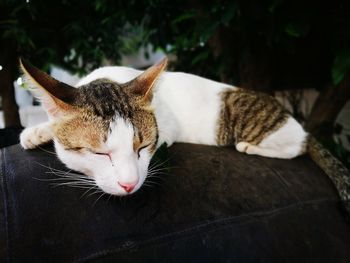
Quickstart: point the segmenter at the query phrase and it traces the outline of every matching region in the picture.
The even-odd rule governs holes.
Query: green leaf
[[[230,3],[227,9],[222,16],[221,21],[223,25],[228,26],[230,22],[235,16],[236,15],[237,3],[235,2],[230,2]]]
[[[205,43],[208,41],[208,40],[214,33],[218,27],[220,23],[218,22],[219,21],[215,22],[210,25],[203,26],[202,30],[203,30],[201,34],[200,40]]]
[[[278,9],[278,5],[279,6],[285,1],[281,0],[274,0],[270,6],[268,7],[268,11],[273,14],[273,12],[274,14],[277,7]]]
[[[200,53],[195,57],[194,58],[191,63],[193,65],[194,65],[202,61],[207,59],[209,55],[209,50],[206,50]]]
[[[292,22],[287,24],[285,28],[285,31],[289,36],[297,38],[303,37],[307,35],[310,29],[310,27],[308,24],[298,21],[300,22]]]
[[[106,7],[106,4],[104,0],[96,0],[95,3],[95,10],[98,11],[105,11]]]
[[[334,85],[338,85],[343,79],[346,74],[350,72],[350,49],[346,50],[343,50],[338,53],[335,58],[332,68],[331,72],[332,76],[332,80]]]
[[[173,26],[174,25],[183,21],[191,19],[196,15],[195,12],[191,11],[184,13],[179,16],[172,21]]]

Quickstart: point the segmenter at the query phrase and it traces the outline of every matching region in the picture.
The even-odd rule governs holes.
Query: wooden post
[[[0,50],[0,63],[1,67],[0,74],[0,94],[2,98],[2,107],[4,114],[5,127],[20,127],[21,125],[18,111],[18,107],[15,100],[14,88],[13,83],[16,73],[16,66],[17,60],[16,51],[14,47],[10,45],[5,43],[6,44],[0,44],[1,49]]]
[[[307,119],[306,128],[307,130],[317,136],[323,138],[330,138],[333,134],[333,129],[334,123],[339,113],[346,103],[350,98],[350,73],[348,73],[339,85],[335,86],[330,85],[322,92],[320,94],[312,110],[308,120]]]

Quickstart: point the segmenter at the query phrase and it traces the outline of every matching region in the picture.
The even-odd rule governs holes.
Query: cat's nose
[[[118,182],[119,185],[123,188],[124,188],[124,190],[128,193],[130,193],[135,187],[137,183],[138,182],[132,183],[124,183]]]

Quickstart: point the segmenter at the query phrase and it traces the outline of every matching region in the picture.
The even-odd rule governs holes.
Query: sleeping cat
[[[107,193],[114,195],[125,195],[133,193],[141,187],[148,173],[148,167],[152,156],[160,145],[165,143],[169,146],[175,142],[182,142],[222,146],[227,145],[234,145],[239,152],[277,158],[292,158],[305,153],[307,134],[299,123],[285,111],[273,97],[260,93],[239,88],[186,73],[164,72],[167,62],[166,58],[143,72],[125,67],[105,67],[97,69],[81,80],[75,88],[58,81],[28,63],[21,62],[21,67],[34,91],[40,98],[49,118],[49,122],[25,129],[20,136],[21,145],[26,149],[31,149],[53,140],[58,157],[69,168],[81,172],[94,179],[97,186]]]

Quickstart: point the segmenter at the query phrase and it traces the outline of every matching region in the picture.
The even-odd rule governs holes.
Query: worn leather
[[[306,156],[290,160],[280,160],[242,154],[231,148],[222,148],[185,144],[177,144],[169,148],[171,172],[154,181],[153,187],[144,187],[134,195],[125,198],[103,196],[97,201],[100,195],[83,196],[85,190],[63,186],[53,187],[47,179],[57,178],[43,165],[57,169],[65,169],[56,156],[46,151],[53,151],[51,146],[39,150],[24,151],[17,145],[1,150],[0,262],[199,262],[350,262],[350,225],[340,208],[338,196],[328,177]]]

